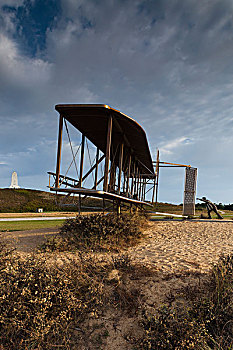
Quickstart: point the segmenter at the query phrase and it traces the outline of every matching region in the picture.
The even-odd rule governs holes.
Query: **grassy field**
[[[42,221],[37,220],[39,221],[20,221],[4,222],[0,222],[0,232],[11,231],[20,231],[44,228],[59,227],[61,227],[63,224],[65,220],[48,220],[45,221],[41,220]]]

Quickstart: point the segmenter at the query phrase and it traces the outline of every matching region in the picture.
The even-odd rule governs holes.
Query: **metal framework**
[[[122,204],[127,204],[131,207],[141,208],[145,205],[151,206],[154,201],[155,193],[157,198],[156,183],[158,187],[158,168],[155,172],[153,165],[145,132],[142,128],[136,121],[124,114],[106,105],[84,105],[76,104],[74,105],[67,104],[63,105],[56,105],[55,108],[59,113],[59,124],[57,154],[56,173],[48,172],[49,176],[49,186],[50,190],[59,193],[75,194],[86,197],[87,196],[96,197],[112,201],[119,212]],[[62,142],[64,124],[68,137],[73,159],[65,175],[60,174],[61,168]],[[69,134],[67,121],[82,134],[80,147],[74,152]],[[94,145],[96,152],[93,165],[90,159],[90,153],[88,147],[88,141]],[[68,177],[67,174],[72,164],[76,167],[77,178]],[[90,163],[90,167],[85,170],[85,159],[89,157]],[[100,174],[100,164],[104,162],[104,169],[103,174]],[[84,180],[89,178],[89,182],[88,186],[84,187]],[[77,163],[77,157],[79,162],[79,167]],[[90,176],[92,173],[92,181]]]

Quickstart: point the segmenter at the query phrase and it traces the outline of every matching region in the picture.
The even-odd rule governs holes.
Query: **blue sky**
[[[233,139],[232,135],[233,117],[233,2],[229,0],[160,0],[98,0],[46,0],[0,0],[0,141],[0,187],[9,187],[12,172],[17,170],[20,187],[46,189],[48,182],[46,171],[55,171],[56,146],[58,118],[53,106],[59,103],[101,103],[108,104],[137,120],[146,130],[153,159],[159,147],[161,155],[161,160],[189,164],[198,168],[198,196],[204,195],[216,202],[233,203],[232,179],[233,165],[232,159]],[[165,169],[161,170],[159,201],[182,203],[184,174],[183,169]],[[79,138],[73,134],[74,146],[79,144]],[[63,164],[67,164],[65,142]]]

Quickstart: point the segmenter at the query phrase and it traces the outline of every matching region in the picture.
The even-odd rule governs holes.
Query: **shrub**
[[[205,283],[199,289],[188,289],[183,291],[183,296],[186,302],[178,307],[169,306],[165,306],[159,310],[157,315],[151,315],[144,312],[142,320],[142,325],[145,332],[145,336],[141,343],[144,350],[171,349],[183,350],[188,349],[213,349],[224,350],[233,348],[233,306],[232,302],[233,298],[233,255],[225,257],[221,257],[217,265],[213,267],[211,274]]]
[[[108,306],[112,310],[125,311],[132,316],[139,307],[140,291],[128,285],[126,276],[128,271],[136,275],[136,269],[131,266],[131,261],[127,255],[119,255],[105,261],[92,257],[87,257],[85,253],[80,252],[72,259],[65,255],[60,255],[59,260],[53,259],[53,253],[48,259],[48,254],[39,254],[22,257],[12,254],[3,247],[0,253],[0,349],[15,350],[49,350],[56,349],[73,350],[80,349],[95,343],[95,337],[99,335],[99,345],[104,337],[100,330],[94,328],[102,323],[101,316]],[[96,320],[91,324],[90,319]]]
[[[145,225],[146,220],[144,216],[124,214],[119,216],[115,214],[110,214],[106,215],[98,214],[99,215],[82,216],[78,216],[74,219],[68,219],[62,227],[59,234],[50,240],[45,245],[41,246],[43,250],[58,250],[62,251],[67,250],[82,249],[117,250],[122,247],[126,247],[137,243],[141,236],[142,230],[142,226]]]
[[[0,274],[2,270],[4,270],[7,265],[7,264],[10,260],[11,254],[14,250],[14,249],[9,248],[7,243],[6,242],[2,240],[1,233],[0,236]]]
[[[102,281],[105,270],[103,266],[96,265],[93,261],[89,261],[84,259],[77,261],[72,261],[64,260],[61,266],[49,267],[44,256],[38,255],[32,256],[25,259],[16,256],[12,256],[0,273],[0,348],[11,350],[32,349],[43,350],[59,348],[68,350],[73,348],[77,349],[72,342],[72,328],[78,325],[85,317],[87,313],[96,311],[102,304],[104,296],[102,285]]]

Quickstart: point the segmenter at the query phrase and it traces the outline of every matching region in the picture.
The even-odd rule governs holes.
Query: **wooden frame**
[[[56,173],[49,172],[49,186],[51,191],[71,193],[86,196],[92,196],[116,201],[118,210],[122,203],[130,203],[140,207],[143,205],[151,205],[151,200],[149,200],[147,187],[152,184],[149,180],[156,178],[144,130],[131,118],[105,105],[59,105],[55,107],[60,114],[59,123],[57,155]],[[81,147],[78,157],[80,158],[79,169],[79,178],[76,179],[60,174],[61,166],[61,153],[62,147],[63,125],[64,119],[67,133],[67,121],[80,131],[82,136]],[[85,143],[89,140],[96,148],[95,162],[84,174],[85,162]],[[94,171],[93,184],[87,187],[83,187],[84,182]],[[104,160],[104,172],[100,178],[99,174],[99,164]],[[75,162],[73,149],[72,151],[73,162]],[[132,143],[134,139],[137,140],[136,144]],[[88,119],[89,112],[91,116],[89,122]],[[102,191],[99,187],[102,182]],[[118,168],[118,179],[116,176]],[[54,178],[54,183],[50,180]]]

